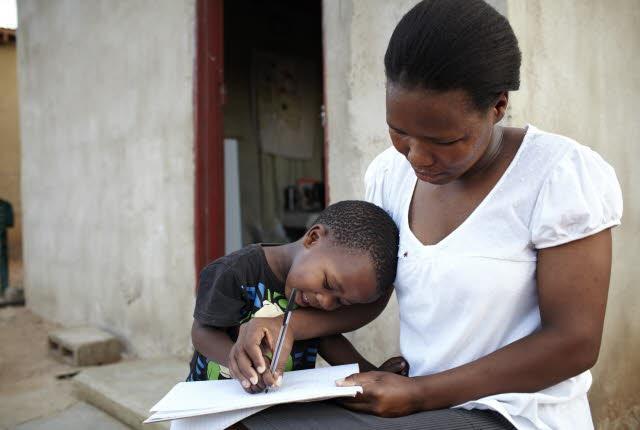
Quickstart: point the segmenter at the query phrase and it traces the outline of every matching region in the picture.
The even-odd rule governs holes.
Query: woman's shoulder
[[[389,187],[402,182],[412,175],[413,171],[405,156],[400,153],[392,146],[377,155],[369,165],[365,173],[365,184],[367,187],[375,184],[380,185],[384,184]]]
[[[410,165],[404,156],[397,151],[394,147],[390,147],[378,155],[369,165],[366,171],[364,179],[365,185],[365,199],[383,208],[393,215],[397,213],[402,202],[403,191],[406,187],[410,187],[411,180],[416,180]]]
[[[610,166],[597,152],[569,137],[563,135],[541,130],[529,124],[525,137],[526,146],[525,150],[528,154],[528,159],[536,159],[549,167],[552,171],[554,167],[568,159],[579,160]]]
[[[517,155],[513,173],[519,176],[524,176],[531,179],[531,185],[537,182],[539,186],[552,180],[553,176],[558,174],[575,175],[578,181],[588,181],[590,171],[597,172],[609,177],[617,182],[614,170],[611,166],[599,153],[569,137],[541,130],[529,124],[519,151]]]
[[[384,173],[391,171],[410,167],[405,157],[401,154],[392,146],[377,155],[369,165],[366,172],[366,175],[374,175]]]
[[[524,167],[531,172],[535,172],[539,182],[531,223],[533,242],[537,248],[553,246],[583,237],[611,226],[619,224],[622,213],[622,196],[619,183],[614,170],[596,151],[569,138],[564,136],[533,129],[524,149],[523,159]]]

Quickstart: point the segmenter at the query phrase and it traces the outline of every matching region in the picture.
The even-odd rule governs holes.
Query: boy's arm
[[[234,344],[228,334],[223,330],[215,327],[204,325],[194,319],[191,331],[192,342],[195,349],[206,357],[228,368],[228,363],[229,353]]]
[[[195,349],[209,359],[214,361],[223,366],[230,368],[232,376],[240,381],[242,386],[249,393],[261,392],[267,387],[262,380],[252,368],[240,377],[237,369],[233,369],[229,364],[229,356],[234,343],[225,330],[218,328],[202,324],[195,319],[192,326],[192,342]]]
[[[362,356],[355,348],[348,339],[347,339],[341,334],[321,338],[319,346],[319,354],[332,366],[345,364],[358,363],[360,372],[373,371],[378,369]]]

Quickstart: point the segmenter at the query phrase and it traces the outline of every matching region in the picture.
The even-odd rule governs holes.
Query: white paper
[[[185,418],[180,419],[176,419],[171,422],[171,430],[223,430],[232,425],[262,410],[267,408],[267,406],[259,407],[219,413]]]
[[[362,388],[358,386],[350,387],[335,387],[335,381],[350,375],[359,371],[357,364],[346,365],[287,372],[283,375],[283,382],[280,388],[271,390],[267,393],[250,394],[245,392],[236,380],[210,381],[182,382],[173,387],[167,395],[150,409],[154,414],[144,422],[153,422],[240,410],[257,409],[283,403],[320,400],[337,397],[352,396],[362,392]]]

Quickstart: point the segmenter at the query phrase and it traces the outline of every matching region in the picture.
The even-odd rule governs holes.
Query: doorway
[[[207,27],[203,35],[199,33],[197,105],[200,121],[197,140],[196,231],[198,270],[208,261],[252,243],[260,242],[279,243],[297,240],[312,223],[325,204],[325,142],[323,118],[323,77],[321,0],[274,0],[270,1],[244,0],[206,2],[201,0],[198,13],[199,27]],[[222,130],[217,135],[214,126]]]
[[[224,68],[226,101],[223,110],[223,128],[227,152],[237,152],[237,161],[226,156],[226,175],[226,253],[250,243],[263,242],[279,243],[297,240],[324,207],[324,131],[321,117],[323,96],[321,2],[292,0],[236,0],[224,3]],[[237,167],[238,174],[234,175],[231,167]],[[237,175],[237,188],[232,182]]]

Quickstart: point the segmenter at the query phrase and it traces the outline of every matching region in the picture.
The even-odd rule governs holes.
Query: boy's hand
[[[385,361],[378,369],[380,371],[388,372],[397,374],[403,376],[408,376],[409,370],[409,363],[401,356],[396,356],[398,357],[393,357]]]
[[[288,330],[285,338],[276,372],[272,374],[269,369],[270,360],[264,355],[268,352],[273,352],[278,334],[282,324],[282,316],[270,318],[254,318],[240,326],[237,339],[229,354],[229,368],[234,378],[239,380],[246,391],[252,393],[263,391],[267,387],[279,385],[279,381],[285,366],[287,358],[290,354],[293,345],[294,337],[292,331]]]

